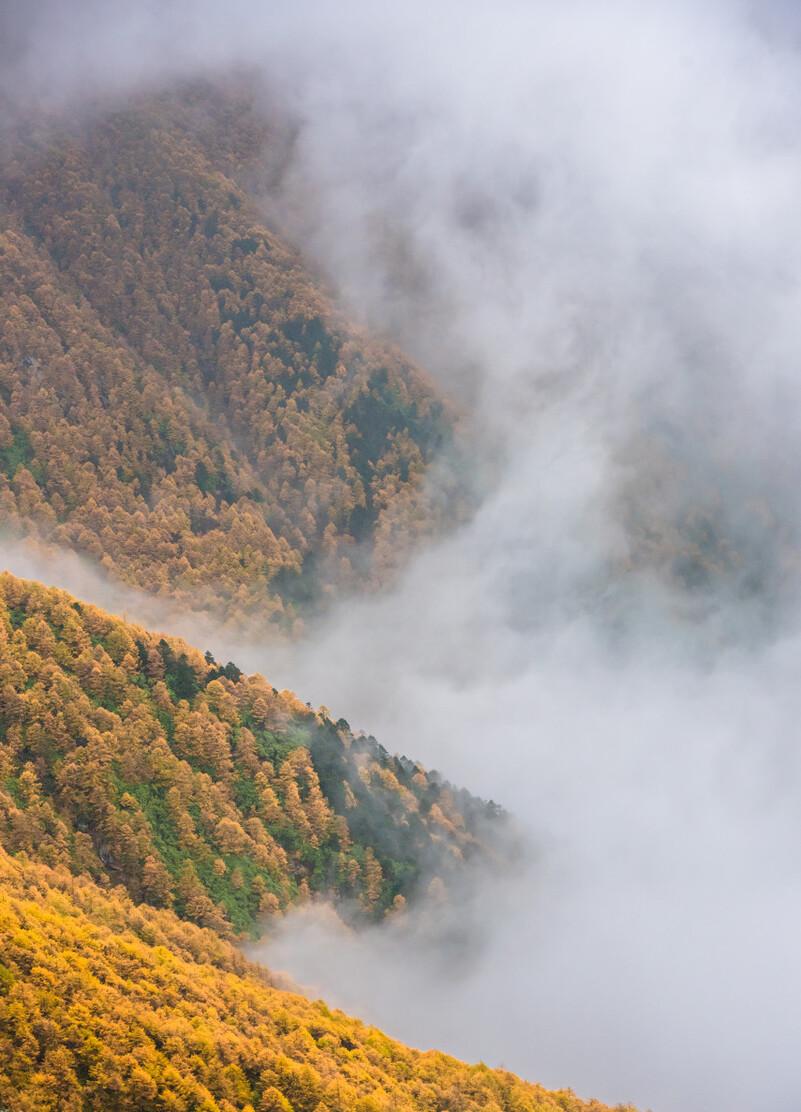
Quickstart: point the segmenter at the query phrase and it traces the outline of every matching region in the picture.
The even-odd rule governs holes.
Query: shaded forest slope
[[[285,628],[337,586],[381,582],[418,538],[454,515],[455,486],[442,470],[435,485],[424,480],[451,440],[452,419],[428,380],[399,353],[343,321],[294,251],[264,224],[245,186],[274,139],[248,95],[222,92],[204,85],[98,113],[76,124],[27,118],[2,134],[0,182],[0,512],[8,525],[87,554],[120,579],[236,623],[275,621]]]

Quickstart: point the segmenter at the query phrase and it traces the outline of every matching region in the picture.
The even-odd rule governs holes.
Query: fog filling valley
[[[530,854],[506,875],[481,876],[457,904],[353,935],[324,907],[292,911],[257,955],[324,998],[409,1042],[504,1066],[541,1083],[666,1112],[801,1108],[801,958],[801,719],[799,579],[801,568],[801,53],[792,7],[730,3],[503,3],[497,4],[322,5],[170,4],[162,15],[89,5],[73,29],[48,46],[43,20],[28,28],[18,70],[44,96],[77,96],[75,70],[92,92],[242,65],[261,74],[264,100],[292,121],[263,196],[266,219],[290,231],[355,317],[392,336],[427,368],[461,407],[478,503],[471,520],[418,554],[390,593],[343,600],[297,644],[235,645],[191,619],[169,619],[170,627],[315,702],[472,791],[502,804],[524,829]],[[41,568],[19,547],[4,548],[4,565],[65,586],[150,623],[145,603],[97,582],[85,566]]]

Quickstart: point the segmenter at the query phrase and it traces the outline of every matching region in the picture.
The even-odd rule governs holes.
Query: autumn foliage
[[[491,852],[492,832],[504,826],[496,808],[452,789],[408,759],[391,757],[371,738],[353,735],[345,721],[334,722],[257,676],[243,676],[233,664],[222,666],[180,641],[148,633],[55,590],[5,574],[0,577],[0,841],[9,851],[88,875],[105,885],[123,884],[135,900],[175,909],[181,916],[224,933],[253,931],[258,920],[315,893],[336,899],[351,916],[376,918],[438,876],[445,879],[468,857]]]
[[[604,1112],[604,1105],[580,1101],[570,1092],[550,1093],[504,1072],[461,1063],[441,1053],[410,1050],[374,1029],[293,993],[274,987],[266,971],[249,963],[214,932],[183,922],[170,911],[135,906],[121,888],[106,893],[85,877],[76,879],[65,869],[12,860],[0,850],[0,1105],[14,1112],[98,1112],[151,1109],[172,1112],[464,1112]]]
[[[122,580],[237,624],[271,621],[289,630],[335,587],[382,583],[414,541],[456,513],[456,488],[441,467],[437,484],[424,481],[450,441],[452,420],[428,380],[399,353],[343,320],[292,249],[264,221],[246,186],[272,135],[246,97],[232,98],[203,88],[97,113],[87,122],[26,120],[0,142],[0,514],[6,525],[89,556]]]
[[[16,1112],[146,1109],[263,1112],[602,1112],[602,1105],[527,1084],[509,1074],[402,1047],[376,1030],[277,986],[264,968],[248,963],[226,938],[266,921],[292,901],[324,893],[352,915],[376,917],[395,907],[437,868],[446,880],[467,855],[492,853],[491,828],[503,822],[496,809],[451,789],[410,761],[390,757],[373,739],[362,738],[230,663],[224,666],[177,640],[148,633],[58,591],[4,574],[0,587],[0,1106]]]

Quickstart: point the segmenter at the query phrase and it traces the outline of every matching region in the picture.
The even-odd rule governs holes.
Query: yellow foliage
[[[120,890],[104,892],[87,879],[31,862],[17,862],[0,849],[0,1105],[10,1112],[165,1109],[179,1110],[293,1112],[397,1112],[441,1109],[468,1112],[515,1108],[516,1112],[604,1112],[601,1104],[582,1102],[569,1093],[550,1094],[507,1073],[461,1063],[441,1053],[412,1050],[322,1004],[274,987],[268,974],[212,932],[181,921],[170,911],[136,907]]]

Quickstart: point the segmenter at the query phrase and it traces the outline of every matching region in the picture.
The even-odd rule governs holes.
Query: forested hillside
[[[100,562],[112,576],[240,624],[273,621],[287,628],[336,586],[382,582],[417,538],[457,513],[456,485],[441,468],[435,484],[424,482],[431,466],[451,442],[452,418],[426,378],[397,352],[344,321],[293,250],[265,225],[246,187],[257,160],[266,158],[274,137],[247,94],[222,93],[204,85],[91,114],[77,123],[29,115],[4,128],[0,161],[0,513],[6,526],[67,546]]]
[[[601,1104],[533,1086],[504,1071],[464,1065],[440,1053],[409,1050],[372,1028],[280,987],[263,967],[252,965],[227,940],[255,932],[290,903],[320,894],[337,901],[342,913],[357,921],[401,913],[406,899],[433,885],[441,894],[466,860],[502,853],[505,821],[498,809],[451,788],[409,760],[391,757],[376,743],[269,685],[172,638],[149,633],[49,587],[0,575],[0,1106],[14,1112],[156,1109],[217,1112],[604,1112]]]
[[[11,1112],[98,1112],[148,1109],[181,1112],[413,1112],[604,1112],[599,1102],[583,1102],[568,1092],[550,1093],[502,1071],[466,1065],[437,1052],[419,1053],[322,1004],[273,987],[266,970],[252,965],[213,932],[182,922],[170,911],[135,906],[119,889],[106,893],[86,878],[75,879],[68,871],[27,862],[24,867],[0,849],[0,1103]]]
[[[231,662],[223,666],[184,643],[131,626],[63,593],[6,575],[0,576],[0,842],[8,851],[89,876],[104,885],[124,885],[134,900],[173,909],[181,916],[226,935],[256,932],[258,922],[315,892],[336,900],[350,918],[379,918],[430,885],[444,885],[466,859],[490,855],[500,847],[506,821],[497,808],[452,788],[410,760],[390,756],[374,739],[353,735],[345,721],[333,722],[259,676],[244,676]]]

